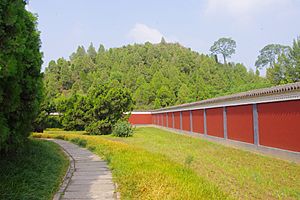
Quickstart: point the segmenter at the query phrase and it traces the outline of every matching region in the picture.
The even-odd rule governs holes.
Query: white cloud
[[[251,18],[257,14],[271,10],[282,9],[293,6],[292,5],[292,0],[207,0],[207,2],[204,10],[206,15],[224,14],[228,14],[234,17]]]
[[[164,35],[158,30],[154,28],[148,27],[147,25],[139,23],[137,23],[129,32],[128,37],[129,35],[129,38],[133,39],[134,42],[140,43],[149,42],[154,43],[158,43],[160,42],[162,37],[164,37],[167,42],[175,41],[177,40],[176,37],[173,36],[167,37]]]

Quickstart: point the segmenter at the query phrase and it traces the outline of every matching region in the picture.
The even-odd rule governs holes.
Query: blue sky
[[[30,0],[27,9],[39,15],[38,27],[41,32],[42,48],[44,55],[44,67],[48,65],[49,61],[61,57],[68,58],[71,53],[75,51],[78,45],[88,46],[92,42],[97,49],[100,43],[107,48],[118,47],[128,44],[150,42],[157,43],[163,35],[168,42],[178,42],[185,46],[201,53],[209,53],[209,49],[213,42],[222,37],[232,37],[237,43],[236,54],[229,60],[243,63],[249,68],[254,68],[254,64],[260,49],[272,42],[291,46],[293,39],[300,35],[300,0],[180,0],[150,0],[146,1],[142,0],[112,0],[108,1],[100,0]]]

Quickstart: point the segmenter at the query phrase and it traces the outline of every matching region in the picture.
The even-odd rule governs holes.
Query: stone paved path
[[[76,200],[83,199],[89,200],[90,199],[100,199],[98,200],[107,199],[114,199],[115,191],[115,186],[112,180],[112,175],[110,171],[107,166],[106,162],[102,160],[97,156],[86,149],[80,147],[69,142],[62,140],[51,140],[58,144],[73,158],[74,162],[74,171],[72,177],[64,191],[64,195],[59,199],[72,199]]]

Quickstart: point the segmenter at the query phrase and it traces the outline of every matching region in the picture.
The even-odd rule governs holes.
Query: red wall
[[[168,115],[168,126],[169,128],[173,128],[172,125],[173,127],[172,114],[173,113],[167,113]]]
[[[174,112],[174,119],[175,125],[175,129],[180,129],[180,112]]]
[[[192,113],[193,132],[200,133],[204,134],[204,123],[203,110],[193,110]]]
[[[152,122],[152,115],[150,114],[131,114],[128,120],[131,124],[135,125],[142,124],[151,124]]]
[[[259,142],[261,145],[279,148],[300,152],[300,101],[287,101],[285,102],[267,103],[258,105],[259,131]]]
[[[224,137],[223,112],[223,108],[212,108],[206,110],[207,128],[207,134],[212,136],[223,137]]]
[[[254,143],[254,139],[253,118],[253,114],[252,105],[242,105],[244,106],[239,106],[227,107],[227,134],[229,139],[246,142],[249,143]]]
[[[167,125],[167,120],[166,113],[161,114],[163,115],[163,126],[166,127]]]
[[[183,111],[182,114],[182,129],[186,131],[190,131],[190,112],[188,111]]]
[[[290,101],[269,103],[257,104],[259,132],[259,144],[265,146],[300,152],[300,103],[299,99],[294,101]],[[228,139],[254,144],[253,115],[253,105],[240,105],[238,106],[234,106],[226,107],[227,119],[227,129]],[[142,124],[155,124],[166,127],[168,122],[168,127],[173,128],[172,112],[168,113],[154,114],[138,113],[132,113],[129,119],[130,123],[135,125]],[[207,134],[213,136],[224,138],[223,107],[220,108],[214,108],[206,109]],[[186,131],[192,131],[198,133],[204,133],[204,110],[192,110],[193,130],[190,130],[190,111],[182,111],[182,129]],[[174,112],[175,129],[180,129],[180,112]]]
[[[159,114],[159,125],[162,126],[163,121],[162,114]]]

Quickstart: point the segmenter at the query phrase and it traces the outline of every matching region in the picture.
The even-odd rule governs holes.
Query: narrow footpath
[[[107,168],[107,163],[94,154],[88,150],[66,141],[62,140],[50,140],[60,145],[70,157],[70,167],[63,183],[59,191],[53,199],[74,199],[76,200],[83,199],[87,200],[92,199],[102,200],[103,199],[115,199],[115,186],[112,180],[112,176],[111,171]]]

